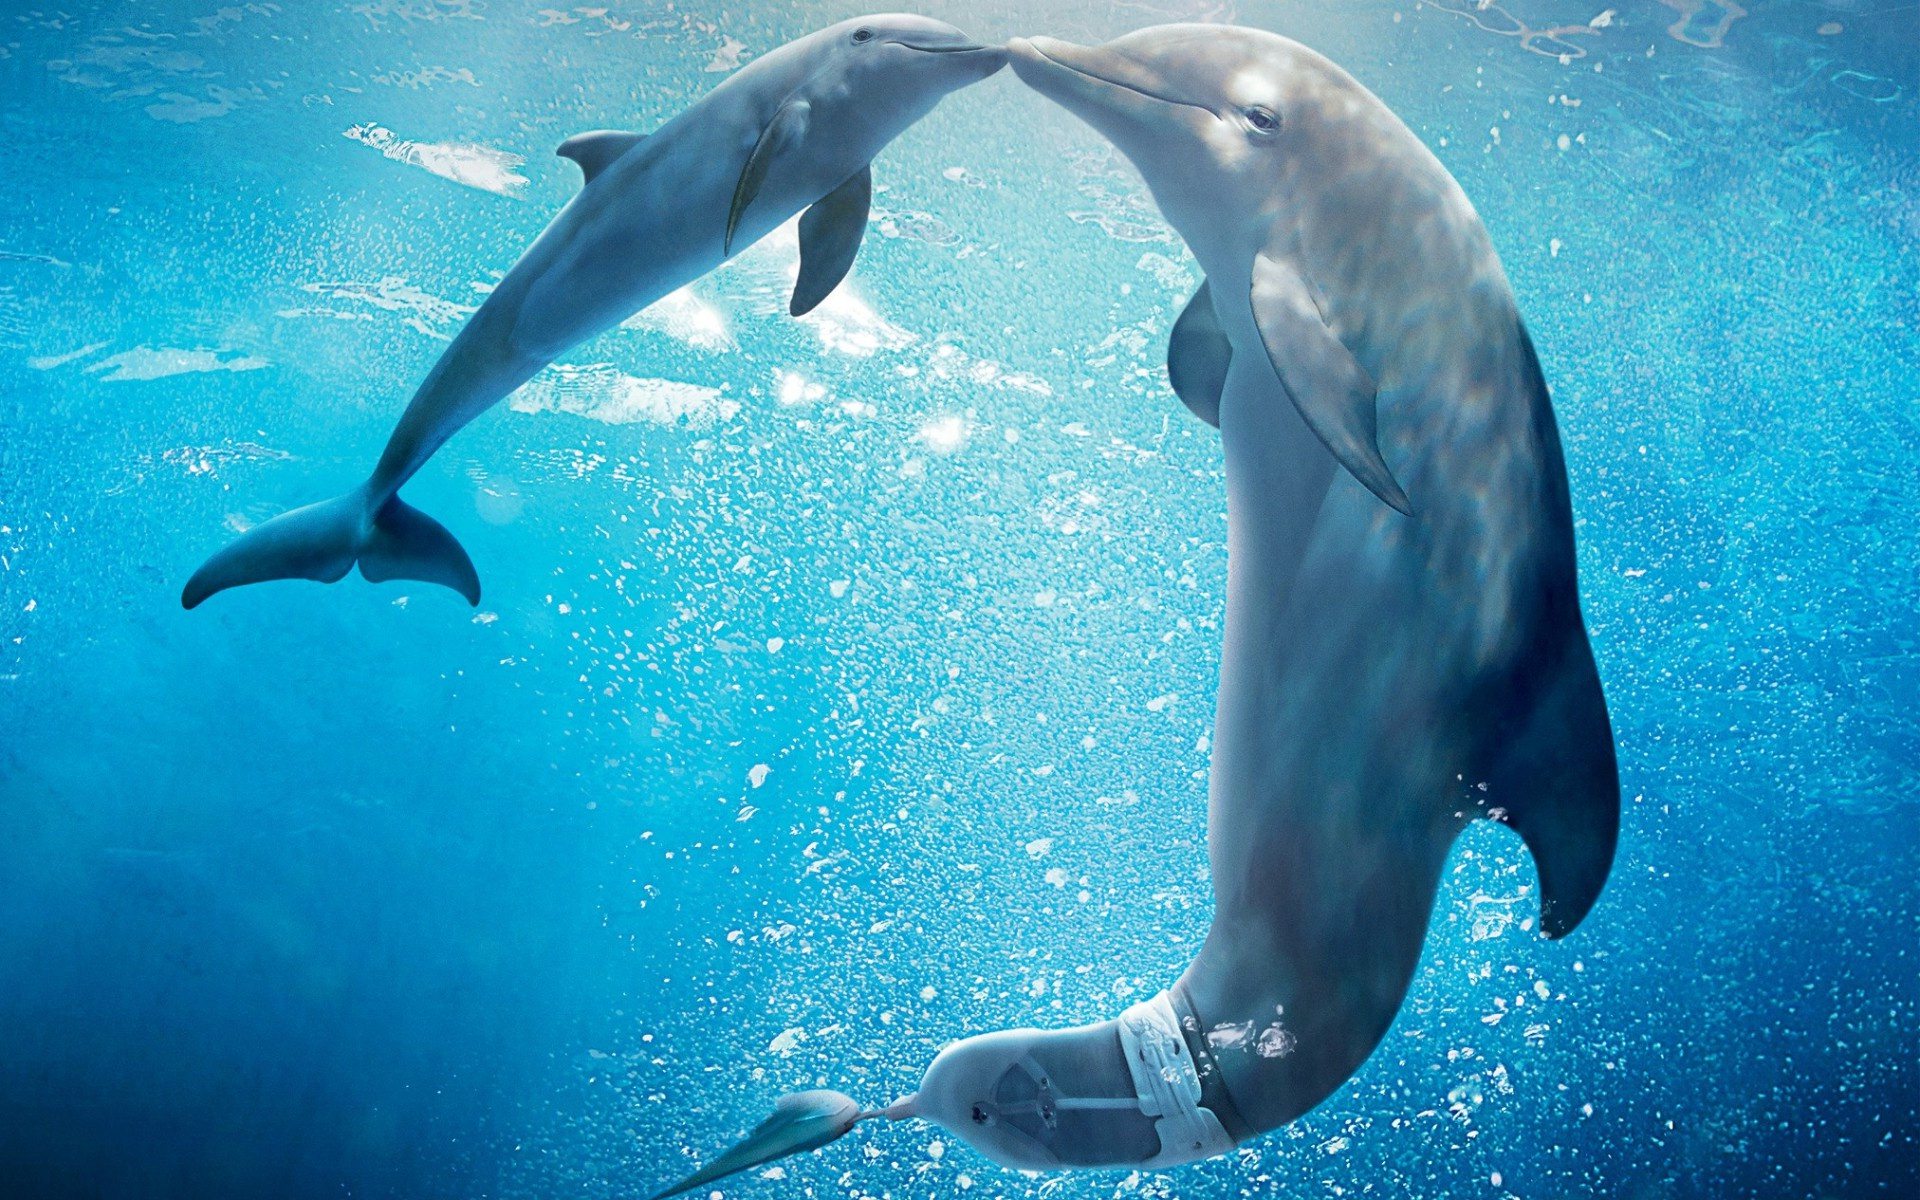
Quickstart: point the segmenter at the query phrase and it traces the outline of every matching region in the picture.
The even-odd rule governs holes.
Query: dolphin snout
[[[1122,57],[1105,47],[1087,46],[1051,37],[1034,36],[1012,39],[1008,44],[1010,55],[1018,71],[1022,65],[1043,70],[1064,70],[1099,78],[1115,69],[1115,62]],[[1125,70],[1124,62],[1119,69]]]
[[[1031,85],[1039,75],[1051,70],[1057,70],[1067,66],[1062,57],[1070,55],[1073,50],[1085,48],[1057,39],[1037,36],[1011,39],[1007,44],[1008,55],[1016,74]]]
[[[1013,38],[1008,47],[1014,72],[1033,89],[1078,113],[1114,138],[1116,131],[1101,124],[1100,117],[1127,114],[1137,117],[1150,109],[1142,109],[1142,102],[1210,112],[1206,105],[1177,94],[1153,68],[1111,46],[1087,46],[1048,37]]]
[[[942,55],[963,64],[984,80],[1008,64],[1008,47],[967,41],[959,43],[928,44],[900,43],[908,48],[925,53]]]
[[[980,70],[983,78],[993,74],[1009,63],[1009,48],[1005,45],[983,45],[967,52]]]
[[[1086,51],[1085,47],[1048,37],[1026,37],[1011,39],[1007,46],[1009,60],[1017,77],[1031,88],[1050,98],[1063,103],[1071,96],[1086,98],[1093,74],[1076,67],[1072,61],[1075,51]]]
[[[998,71],[1007,61],[1007,51],[1004,45],[983,43],[956,27],[940,22],[926,22],[928,27],[902,33],[888,39],[898,46],[925,54],[940,56],[976,72],[981,79]]]

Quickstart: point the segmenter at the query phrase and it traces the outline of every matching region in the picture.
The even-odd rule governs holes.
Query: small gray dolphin
[[[452,435],[568,349],[714,268],[800,211],[801,266],[789,308],[796,317],[814,308],[845,278],[868,223],[871,159],[948,93],[991,75],[1006,63],[1006,49],[981,45],[948,24],[915,15],[887,14],[846,20],[758,57],[652,135],[604,130],[578,135],[557,149],[583,170],[585,185],[518,261],[441,356],[403,414],[369,480],[346,495],[286,513],[255,528],[211,557],[186,583],[181,600],[189,610],[223,589],[282,577],[337,582],[356,564],[367,580],[413,579],[446,585],[478,605],[479,578],[463,547],[440,523],[399,499],[397,492]]]
[[[1520,833],[1536,859],[1546,935],[1567,935],[1597,901],[1615,851],[1620,798],[1610,722],[1580,610],[1566,468],[1542,371],[1487,233],[1457,182],[1381,101],[1323,56],[1275,34],[1222,25],[1146,28],[1094,49],[1042,38],[1010,43],[1016,74],[1109,137],[1133,161],[1207,276],[1173,329],[1167,366],[1174,392],[1222,436],[1229,520],[1227,617],[1211,766],[1208,840],[1216,909],[1201,953],[1173,987],[1102,1023],[1058,1031],[1010,1030],[965,1039],[942,1050],[901,1112],[932,1119],[1008,1167],[1168,1166],[1212,1156],[1307,1113],[1360,1068],[1396,1017],[1420,953],[1446,854],[1473,817],[1500,819]]]

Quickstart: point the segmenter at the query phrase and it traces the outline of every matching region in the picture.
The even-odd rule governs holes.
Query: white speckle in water
[[[965,445],[969,434],[967,422],[962,417],[950,415],[935,419],[921,426],[914,436],[914,440],[924,445],[933,453],[943,455],[955,453]]]
[[[689,284],[669,293],[623,321],[620,328],[656,330],[698,349],[718,352],[733,348],[735,344],[729,331],[726,318],[718,307],[695,293]]]
[[[798,1027],[790,1027],[774,1037],[767,1047],[770,1052],[784,1056],[790,1055],[795,1048],[806,1036],[805,1031]]]
[[[787,407],[797,407],[823,399],[826,394],[826,388],[796,371],[775,370],[777,403]]]
[[[708,73],[721,73],[734,71],[741,66],[740,56],[746,48],[745,43],[724,34],[722,43],[704,69]]]

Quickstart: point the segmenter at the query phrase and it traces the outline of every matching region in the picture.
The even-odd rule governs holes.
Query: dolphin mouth
[[[990,75],[1008,63],[1008,49],[1003,45],[991,45],[974,42],[954,44],[920,44],[896,39],[893,44],[924,54],[951,55],[982,65],[991,65]]]
[[[926,53],[968,53],[991,48],[982,43],[968,43],[952,45],[922,45],[909,42],[896,40],[894,44]]]
[[[1007,44],[1016,74],[1038,90],[1044,91],[1029,72],[1036,68],[1056,68],[1084,80],[1134,94],[1146,99],[1177,107],[1191,108],[1217,118],[1218,114],[1210,107],[1169,94],[1159,88],[1148,73],[1118,53],[1048,38],[1016,38]],[[1119,77],[1133,74],[1133,79]],[[1094,66],[1096,60],[1104,69]]]

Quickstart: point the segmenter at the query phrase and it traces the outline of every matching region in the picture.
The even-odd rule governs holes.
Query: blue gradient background
[[[620,330],[573,352],[577,372],[460,434],[408,490],[468,545],[488,589],[479,613],[425,585],[268,585],[181,612],[180,582],[235,529],[358,480],[448,332],[576,185],[552,146],[588,127],[653,128],[753,55],[857,9],[746,3],[543,9],[537,0],[201,5],[159,1],[0,12],[0,379],[0,1195],[27,1197],[623,1197],[645,1195],[755,1122],[779,1092],[824,1084],[877,1104],[902,1093],[942,1042],[970,1031],[1106,1017],[1174,978],[1207,924],[1203,786],[1226,562],[1219,446],[1164,387],[1164,335],[1199,276],[1127,167],[1090,132],[1004,74],[947,102],[878,161],[876,215],[842,317],[878,347],[779,316],[784,249],[762,248],[696,289],[731,341],[717,350],[657,328]],[[726,1197],[1897,1196],[1920,1194],[1920,915],[1920,588],[1920,10],[1889,4],[1656,5],[1599,3],[983,3],[925,6],[988,39],[1035,31],[1085,41],[1168,19],[1225,19],[1290,33],[1341,60],[1432,144],[1483,212],[1539,345],[1567,441],[1588,616],[1618,731],[1625,817],[1614,880],[1587,924],[1561,944],[1536,937],[1532,866],[1509,832],[1479,827],[1460,843],[1406,1010],[1365,1070],[1310,1117],[1223,1160],[1168,1175],[1017,1176],[923,1127],[888,1127],[721,1189]],[[342,134],[370,124],[431,149],[477,188]]]

